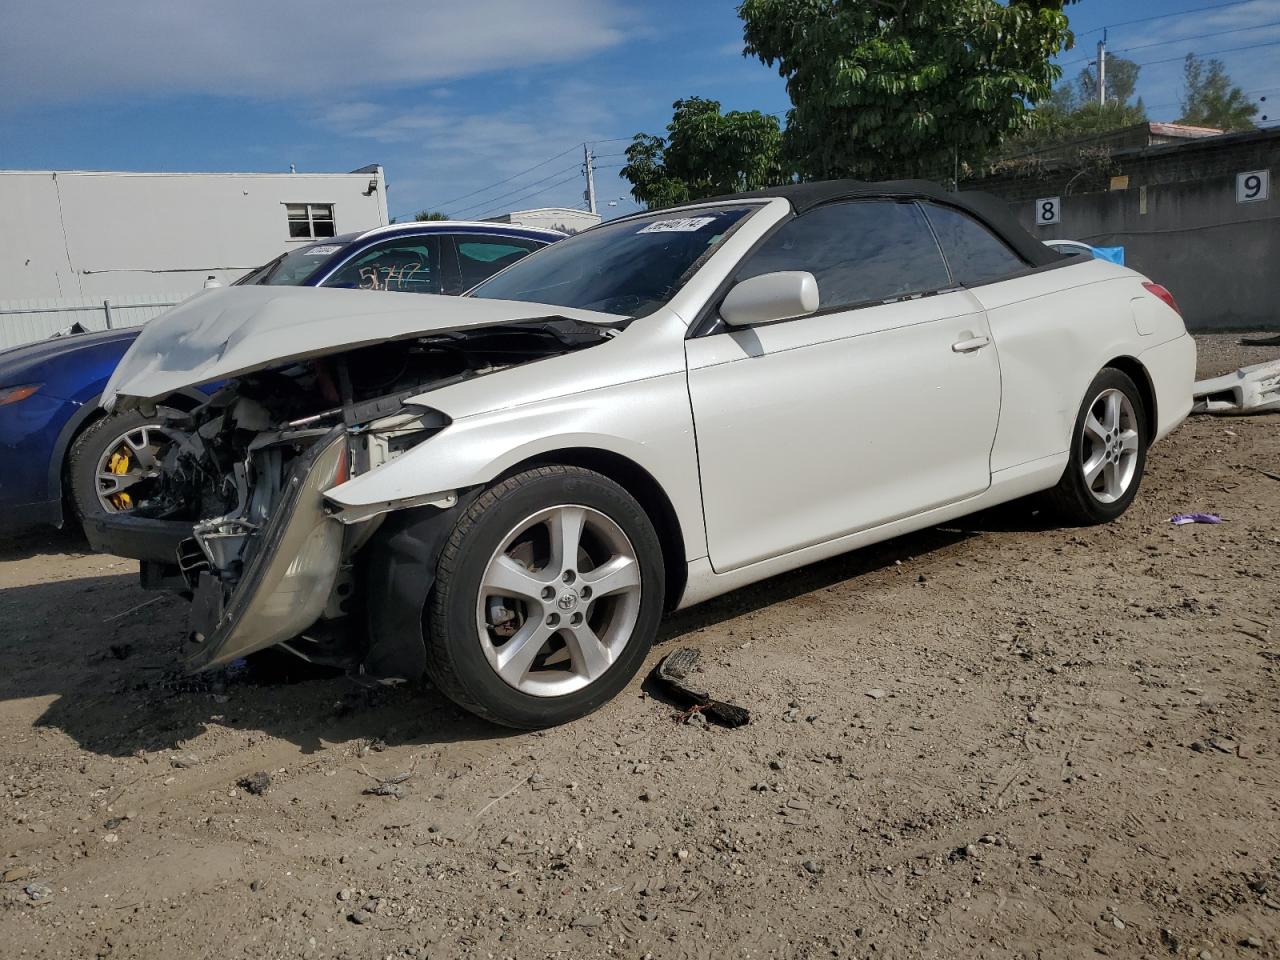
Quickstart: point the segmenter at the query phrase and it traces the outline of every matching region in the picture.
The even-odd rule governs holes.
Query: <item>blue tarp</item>
[[[1093,249],[1097,258],[1106,260],[1123,266],[1125,263],[1125,250],[1123,246],[1109,247],[1102,247],[1094,246]]]

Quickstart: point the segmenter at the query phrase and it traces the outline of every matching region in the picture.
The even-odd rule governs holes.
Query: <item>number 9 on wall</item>
[[[1037,199],[1035,203],[1035,219],[1037,226],[1046,226],[1060,223],[1060,214],[1061,202],[1059,197]]]
[[[1264,201],[1269,198],[1269,183],[1270,179],[1269,170],[1263,170],[1240,173],[1237,177],[1237,184],[1236,195],[1237,203]]]

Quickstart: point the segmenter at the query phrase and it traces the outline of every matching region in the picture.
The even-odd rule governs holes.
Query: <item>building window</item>
[[[286,204],[286,210],[290,239],[311,239],[332,237],[336,234],[333,208],[332,204]]]

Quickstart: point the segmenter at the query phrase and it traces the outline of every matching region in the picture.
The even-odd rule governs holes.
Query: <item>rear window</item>
[[[950,208],[934,204],[923,204],[955,282],[964,286],[972,286],[999,280],[1026,269],[1029,265],[985,226],[966,214]]]

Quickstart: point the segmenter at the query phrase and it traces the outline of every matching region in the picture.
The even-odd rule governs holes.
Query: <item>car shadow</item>
[[[391,687],[359,682],[337,671],[309,664],[282,652],[269,651],[224,670],[188,677],[179,670],[179,655],[186,629],[186,603],[176,596],[142,591],[133,573],[39,583],[0,590],[0,655],[6,667],[0,674],[0,701],[49,701],[34,720],[34,727],[58,730],[89,752],[114,757],[183,749],[186,742],[215,727],[264,732],[297,745],[306,754],[330,744],[360,740],[423,744],[496,738],[508,733],[462,711],[424,682]]]
[[[665,620],[659,635],[659,643],[668,642],[726,620],[833,586],[890,566],[955,545],[982,533],[1009,532],[1037,532],[1057,527],[1055,521],[1030,501],[1017,501],[934,527],[865,547],[764,580],[671,615]]]
[[[178,671],[178,656],[186,628],[186,604],[177,597],[143,591],[132,573],[37,583],[0,590],[0,656],[7,667],[0,675],[0,702],[48,699],[34,726],[60,731],[89,752],[116,757],[184,748],[184,744],[214,726],[262,732],[295,744],[305,753],[357,739],[416,745],[490,739],[518,734],[484,722],[459,709],[426,682],[389,687],[366,683],[281,653],[268,652],[221,671],[189,677]],[[659,631],[659,652],[710,626],[954,546],[987,530],[1041,529],[1040,521],[1023,511],[985,515],[891,540],[784,574],[667,617]]]
[[[60,529],[43,526],[23,533],[10,533],[0,536],[0,562],[20,561],[43,555],[70,554],[80,554],[92,552],[78,524],[70,523]]]

